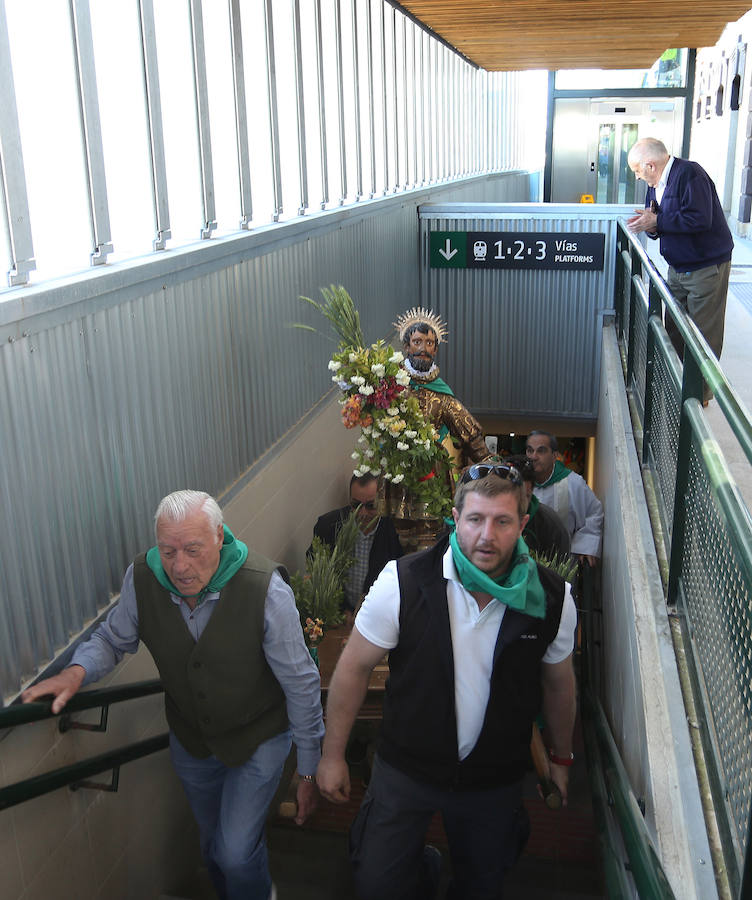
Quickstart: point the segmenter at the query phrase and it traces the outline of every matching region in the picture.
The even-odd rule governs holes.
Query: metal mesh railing
[[[637,241],[619,227],[617,263],[623,270],[616,278],[615,307],[627,361],[626,380],[643,427],[642,460],[652,473],[670,562],[667,601],[680,615],[689,664],[704,714],[700,718],[716,814],[718,818],[729,881],[738,897],[752,895],[752,850],[749,839],[752,786],[752,519],[704,416],[701,404],[704,383],[708,383],[744,454],[752,463],[752,419],[733,391],[702,335],[681,309]],[[663,325],[664,316],[673,317],[686,346],[683,363],[678,360]]]

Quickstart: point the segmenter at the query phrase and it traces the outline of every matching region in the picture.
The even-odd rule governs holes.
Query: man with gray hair
[[[126,571],[119,601],[87,641],[76,649],[70,665],[54,677],[39,682],[22,694],[25,703],[51,694],[56,714],[81,687],[102,678],[143,640],[153,656],[164,685],[171,755],[199,828],[202,851],[218,896],[230,900],[265,900],[273,896],[263,826],[292,743],[296,743],[299,774],[297,823],[301,825],[317,806],[314,778],[323,734],[319,676],[304,643],[300,622],[285,568],[250,550],[226,528],[217,502],[205,492],[184,490],[167,495],[159,504],[155,517],[156,545],[136,558]]]
[[[662,142],[654,138],[645,138],[636,142],[629,152],[628,163],[637,178],[648,184],[644,210],[637,210],[626,224],[633,233],[646,232],[651,239],[660,239],[660,252],[669,264],[667,284],[676,299],[688,313],[707,341],[716,357],[720,357],[723,343],[726,301],[733,245],[733,240],[713,182],[705,170],[697,163],[671,156]],[[666,329],[679,357],[683,358],[684,346],[682,338],[671,317],[667,316]],[[712,394],[706,385],[704,392],[705,405]]]

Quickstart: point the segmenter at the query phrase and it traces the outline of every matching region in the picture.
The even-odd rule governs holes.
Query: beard
[[[426,355],[408,354],[408,360],[414,369],[419,372],[428,372],[433,364],[434,360],[430,355]]]

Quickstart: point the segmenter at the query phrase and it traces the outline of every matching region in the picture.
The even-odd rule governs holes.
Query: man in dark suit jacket
[[[717,357],[720,357],[723,342],[726,301],[733,246],[733,239],[714,185],[710,177],[698,163],[671,156],[662,142],[651,137],[635,142],[629,153],[628,162],[636,177],[645,181],[648,187],[644,209],[628,220],[628,228],[635,233],[645,231],[651,239],[660,239],[660,252],[669,264],[667,283],[673,295],[691,317]],[[679,356],[683,357],[683,340],[671,317],[666,316],[666,329]],[[705,406],[712,393],[706,385],[704,392]]]
[[[314,527],[314,537],[318,537],[325,543],[333,547],[338,530],[353,509],[358,509],[357,515],[360,525],[360,533],[355,549],[355,561],[350,571],[350,576],[345,587],[345,608],[353,612],[362,598],[368,591],[383,567],[390,560],[400,558],[404,552],[391,519],[378,515],[377,504],[378,481],[374,476],[368,474],[361,477],[353,476],[350,483],[350,505],[333,510],[319,517]]]

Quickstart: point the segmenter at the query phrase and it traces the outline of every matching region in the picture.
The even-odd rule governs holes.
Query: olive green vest
[[[287,581],[286,569],[250,550],[246,562],[221,591],[210,619],[198,641],[194,640],[177,606],[149,569],[143,553],[134,562],[134,581],[139,619],[139,634],[154,658],[164,686],[166,715],[170,727],[186,750],[197,758],[204,758],[212,754],[228,766],[239,765],[248,760],[259,744],[288,728],[285,695],[267,662],[262,648],[265,598],[272,572],[276,570]]]

